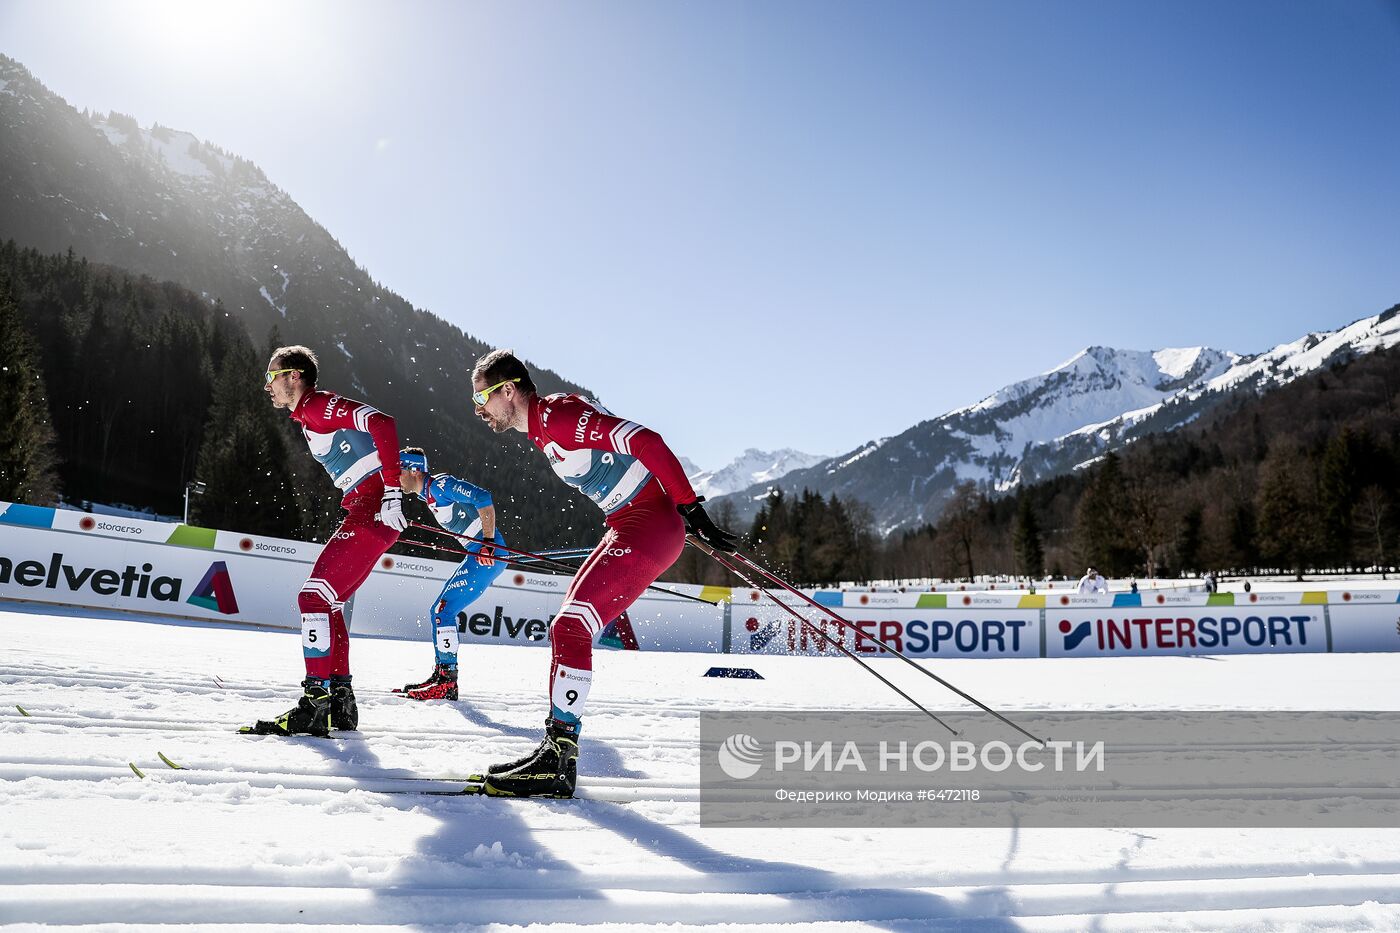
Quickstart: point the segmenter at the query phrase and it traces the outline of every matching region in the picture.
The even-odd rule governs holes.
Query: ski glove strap
[[[402,492],[399,487],[391,486],[386,486],[381,501],[379,516],[380,522],[387,527],[397,531],[402,531],[408,526],[408,521],[402,510]]]
[[[694,536],[713,549],[727,553],[733,553],[737,550],[738,539],[736,535],[715,525],[702,506],[703,496],[694,502],[677,506],[677,510],[684,520],[687,533]]]

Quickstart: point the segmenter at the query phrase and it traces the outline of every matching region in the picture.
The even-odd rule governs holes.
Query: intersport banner
[[[952,657],[1040,657],[1040,612],[1032,608],[925,608],[845,607],[835,611],[851,624],[844,625],[810,606],[803,607],[804,622],[771,606],[733,606],[731,652],[741,654],[841,655],[836,643],[860,657],[890,656],[879,641],[912,658]]]
[[[1090,609],[1046,608],[1046,657],[1244,654],[1248,653],[1300,653],[1329,651],[1325,605],[1231,606],[1127,606]]]

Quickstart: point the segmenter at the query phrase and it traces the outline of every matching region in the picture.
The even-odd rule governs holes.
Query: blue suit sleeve
[[[493,505],[493,498],[488,490],[452,476],[444,474],[434,478],[432,485],[433,496],[439,502],[449,502],[466,504],[478,510]]]

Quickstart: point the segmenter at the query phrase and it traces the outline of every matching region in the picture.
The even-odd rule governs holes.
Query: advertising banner
[[[299,627],[295,596],[306,576],[306,566],[282,560],[240,555],[236,558],[209,549],[166,545],[150,527],[117,541],[80,530],[64,531],[5,523],[0,525],[0,597],[216,620],[246,622],[284,628]]]
[[[880,640],[911,657],[987,658],[1400,651],[1400,589],[1348,588],[1343,580],[1328,590],[1209,593],[1180,588],[1100,595],[951,590],[927,592],[858,588],[805,591],[818,606],[791,599],[805,623],[777,606],[761,590],[659,584],[705,602],[651,589],[621,618],[609,620],[596,643],[606,649],[840,656],[836,643],[859,656],[889,657]],[[0,598],[298,628],[297,595],[322,545],[170,523],[0,502]],[[432,608],[457,565],[452,561],[385,555],[345,609],[353,633],[429,641]],[[462,642],[546,645],[550,621],[563,601],[570,576],[508,569],[456,622]],[[838,612],[849,626],[831,619],[822,609]]]
[[[300,624],[296,598],[323,545],[184,525],[0,502],[0,598],[243,622],[296,630]],[[345,608],[352,633],[430,640],[431,612],[443,586],[458,566],[456,562],[386,555]],[[709,600],[709,605],[651,590],[635,603],[625,619],[609,620],[597,642],[602,648],[715,652],[723,649],[726,588],[668,585],[672,589]],[[571,577],[508,569],[457,621],[462,641],[548,645],[548,625],[562,602]]]
[[[1046,656],[1215,655],[1221,654],[1327,652],[1325,606],[1293,606],[1271,607],[1126,607],[1092,610],[1050,608],[1046,613]]]
[[[1358,600],[1329,606],[1332,637],[1332,651],[1337,652],[1359,652],[1400,651],[1400,605],[1394,600],[1395,594],[1390,592],[1391,601]]]
[[[843,625],[809,606],[803,613],[806,624],[770,605],[746,607],[734,604],[731,652],[741,654],[775,654],[840,655],[832,640],[859,656],[890,656],[875,640],[883,641],[909,657],[1036,657],[1040,655],[1040,610],[1015,608],[988,609],[980,608],[868,609],[844,608],[838,611],[851,625]]]

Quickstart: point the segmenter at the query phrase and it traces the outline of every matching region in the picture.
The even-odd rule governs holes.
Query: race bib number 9
[[[592,671],[569,668],[561,664],[557,668],[551,690],[551,701],[553,706],[561,712],[576,718],[582,717],[587,696],[591,687]]]

